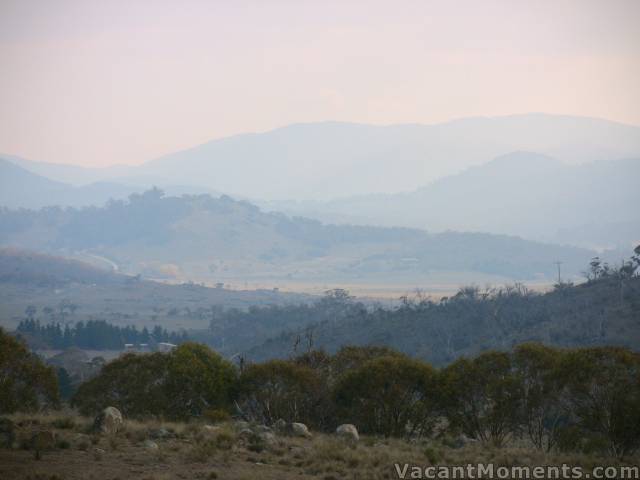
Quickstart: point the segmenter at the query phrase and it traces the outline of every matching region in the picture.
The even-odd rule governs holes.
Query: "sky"
[[[640,126],[640,0],[373,1],[327,0],[214,1],[114,0],[0,0],[0,152],[36,160],[90,166],[136,164],[217,138],[245,132],[264,131],[293,123],[332,120],[377,124],[410,123],[436,123],[469,116],[492,116],[537,112],[592,116]]]

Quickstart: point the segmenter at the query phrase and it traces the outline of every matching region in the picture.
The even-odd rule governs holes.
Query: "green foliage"
[[[332,358],[332,370],[334,375],[338,376],[346,372],[356,369],[373,360],[378,358],[385,357],[406,358],[406,355],[396,351],[391,348],[382,346],[350,346],[349,345],[340,349]]]
[[[52,368],[47,366],[36,356],[28,351],[24,345],[0,328],[0,413],[12,413],[18,411],[34,411],[46,406],[54,406],[58,404],[59,400],[58,384],[55,372]]]
[[[436,418],[437,392],[436,372],[428,364],[397,355],[376,358],[346,372],[336,385],[334,395],[340,418],[349,423],[356,423],[363,432],[388,436],[422,435],[431,431]]]
[[[521,343],[540,342],[559,347],[577,347],[591,345],[618,345],[633,348],[640,343],[640,324],[637,320],[640,307],[640,276],[636,275],[630,278],[611,275],[575,286],[563,283],[561,288],[544,294],[534,292],[519,284],[493,289],[463,288],[454,296],[435,302],[427,298],[407,299],[396,309],[370,308],[356,302],[346,309],[341,320],[335,322],[314,318],[311,324],[306,323],[306,311],[300,310],[298,317],[305,327],[272,338],[260,346],[249,349],[248,356],[254,360],[288,357],[297,336],[308,330],[314,331],[314,347],[332,353],[347,345],[383,345],[422,359],[436,366],[443,366],[464,355],[472,356],[491,349],[502,350]],[[249,319],[239,318],[241,325]]]
[[[136,416],[162,414],[166,408],[168,403],[164,386],[166,382],[169,355],[158,353],[144,355],[126,354],[105,365],[99,375],[81,385],[72,399],[72,404],[78,407],[82,414],[93,415],[108,406],[114,406],[128,416]]]
[[[562,381],[559,377],[559,363],[562,357],[562,353],[555,349],[539,344],[523,344],[515,348],[513,355],[513,366],[520,388],[521,401],[520,422],[525,433],[535,446],[540,449],[545,448],[548,452],[556,443],[560,428],[567,423],[567,414],[560,401],[562,386]]]
[[[129,325],[122,327],[111,324],[103,320],[90,320],[86,322],[80,321],[71,326],[67,324],[63,330],[61,323],[55,322],[43,324],[38,320],[28,317],[19,323],[17,331],[26,337],[29,343],[44,346],[55,349],[62,349],[75,346],[84,349],[96,350],[109,349],[117,350],[123,348],[126,343],[136,344],[152,342],[167,342],[178,344],[186,341],[186,333],[170,332],[156,325],[151,334],[146,327],[139,331],[135,326]],[[53,313],[51,318],[63,318],[59,311],[63,307],[59,304],[57,313]]]
[[[71,378],[68,373],[66,369],[62,368],[58,368],[56,372],[59,387],[60,395],[63,400],[69,400],[73,394],[74,390]]]
[[[239,386],[239,402],[244,413],[252,418],[267,424],[270,424],[281,418],[289,422],[301,422],[315,426],[319,424],[316,415],[320,401],[318,393],[322,388],[322,381],[320,375],[310,367],[302,365],[298,365],[290,361],[274,360],[265,363],[249,365],[241,375]]]
[[[206,410],[211,409],[229,407],[232,389],[236,380],[236,375],[233,365],[204,345],[193,343],[185,343],[174,349],[169,356],[167,368],[167,378],[164,387],[168,402],[168,407],[165,413],[170,417],[199,416]]]
[[[521,386],[512,368],[510,355],[502,352],[488,351],[473,359],[459,359],[442,371],[442,397],[444,410],[452,426],[459,428],[468,436],[485,441],[490,441],[499,446],[517,427],[519,410],[521,399]]]
[[[610,454],[621,458],[632,453],[640,447],[640,354],[619,348],[611,347],[600,347],[570,351],[563,357],[561,369],[565,386],[565,401],[580,427],[592,433],[599,434],[608,440]]]
[[[191,343],[185,343],[169,353],[135,354],[127,354],[107,364],[98,376],[81,385],[71,402],[86,414],[93,414],[110,405],[119,408],[125,415],[132,416],[159,415],[171,418],[183,418],[202,415],[205,410],[228,407],[235,378],[233,366],[205,346]]]

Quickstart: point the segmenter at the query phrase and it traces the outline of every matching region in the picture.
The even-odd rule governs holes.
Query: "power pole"
[[[557,265],[558,275],[558,285],[561,285],[561,266],[563,262],[561,261],[557,261],[553,263],[556,265]]]

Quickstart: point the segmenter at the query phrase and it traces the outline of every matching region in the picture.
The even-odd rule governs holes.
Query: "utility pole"
[[[561,266],[563,262],[561,261],[557,261],[553,263],[556,265],[557,265],[558,275],[558,285],[561,285]]]

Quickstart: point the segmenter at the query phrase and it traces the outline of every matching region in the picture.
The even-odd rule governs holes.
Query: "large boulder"
[[[114,407],[107,407],[94,419],[94,431],[106,434],[115,434],[123,427],[123,417],[120,411]]]
[[[356,427],[352,424],[343,424],[338,426],[335,433],[339,436],[352,441],[359,441],[359,435]]]
[[[299,437],[303,437],[307,438],[311,437],[311,433],[309,432],[308,428],[305,424],[296,422],[290,424],[290,431],[291,435]]]
[[[10,419],[6,418],[0,418],[0,448],[11,448],[14,442],[15,438],[15,425]]]

